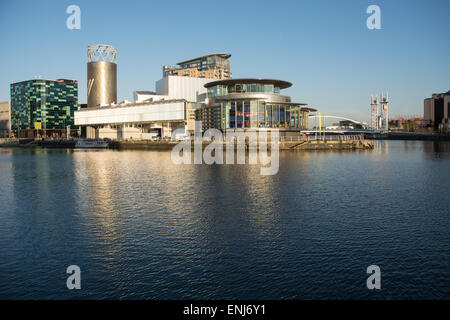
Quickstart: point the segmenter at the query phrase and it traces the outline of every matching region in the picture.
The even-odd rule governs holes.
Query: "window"
[[[251,127],[250,124],[250,103],[249,101],[245,101],[244,104],[244,127],[247,128]]]
[[[237,103],[236,101],[236,127],[238,128],[242,128],[243,126],[243,103],[242,101],[238,101]]]
[[[278,128],[279,127],[280,127],[279,111],[279,107],[278,105],[274,105],[272,109],[273,109],[272,116],[273,120],[272,123],[272,127]]]
[[[261,102],[260,104],[258,101],[258,127],[265,127],[265,108],[264,103]]]
[[[271,127],[272,125],[272,106],[270,105],[266,105],[266,116],[265,127]]]
[[[235,128],[236,126],[236,113],[235,102],[231,102],[230,105],[229,118],[230,128]]]

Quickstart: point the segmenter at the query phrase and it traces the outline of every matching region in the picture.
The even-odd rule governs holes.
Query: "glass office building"
[[[231,79],[211,82],[204,86],[208,89],[209,107],[215,109],[214,127],[224,130],[238,128],[272,128],[290,130],[296,131],[308,129],[308,119],[309,113],[317,110],[309,108],[303,103],[299,103],[291,102],[291,97],[280,94],[280,90],[290,87],[292,84],[286,81],[267,79]]]
[[[36,79],[11,84],[10,90],[11,104],[11,130],[14,131],[38,129],[50,130],[65,129],[69,126],[73,127],[74,123],[74,111],[78,109],[78,82],[73,80],[59,79],[55,81],[53,80]]]

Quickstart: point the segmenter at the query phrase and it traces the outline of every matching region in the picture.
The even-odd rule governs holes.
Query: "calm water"
[[[379,141],[374,151],[356,152],[280,152],[280,172],[274,176],[260,176],[258,165],[172,165],[169,152],[135,151],[103,151],[0,149],[0,299],[101,299],[105,298],[142,299],[299,299],[322,298],[450,298],[450,203],[448,195],[450,183],[450,143]],[[366,267],[375,263],[381,267],[381,291],[373,292],[366,288]],[[82,289],[69,291],[66,287],[66,267],[73,264],[79,265],[82,273]]]

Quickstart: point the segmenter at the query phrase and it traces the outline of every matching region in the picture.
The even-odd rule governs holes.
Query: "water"
[[[168,152],[136,151],[91,151],[36,149],[0,149],[0,299],[311,299],[450,298],[450,218],[448,194],[450,171],[450,143],[398,141],[377,142],[375,150],[358,152],[280,152],[280,172],[274,176],[261,176],[258,165],[173,165]],[[371,291],[366,288],[366,268],[373,263],[381,267],[381,291]],[[73,264],[81,266],[82,290],[68,290],[66,268]]]

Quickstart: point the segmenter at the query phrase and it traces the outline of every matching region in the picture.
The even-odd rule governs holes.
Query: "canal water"
[[[418,141],[377,141],[373,151],[341,152],[280,152],[279,173],[272,176],[261,176],[259,165],[176,165],[171,162],[170,152],[0,148],[0,299],[314,299],[353,299],[450,298],[450,144]],[[68,290],[66,269],[71,264],[81,268],[81,290]],[[371,264],[381,268],[381,290],[367,290],[367,270]]]

